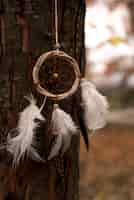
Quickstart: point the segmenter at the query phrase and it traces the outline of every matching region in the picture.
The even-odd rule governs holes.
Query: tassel
[[[45,120],[41,113],[43,106],[45,103],[46,99],[45,99],[43,104],[40,109],[36,106],[36,102],[34,98],[33,97],[31,98],[26,97],[30,103],[20,114],[20,115],[17,128],[15,129],[17,130],[19,134],[15,137],[11,138],[8,139],[7,149],[12,155],[13,153],[13,164],[16,166],[20,161],[22,157],[23,159],[25,155],[29,156],[36,159],[40,162],[42,161],[42,160],[36,151],[35,146],[36,148],[35,135],[35,131],[38,126],[39,126],[39,122],[36,120],[43,121]]]
[[[66,113],[62,110],[61,110],[57,104],[54,105],[54,110],[52,114],[52,130],[53,134],[57,136],[54,146],[53,146],[51,151],[48,157],[48,160],[52,159],[53,157],[57,156],[61,148],[62,153],[66,152],[70,145],[71,141],[71,139],[72,135],[76,133],[77,129],[77,128],[70,115]]]
[[[89,130],[93,130],[93,131],[97,129],[101,128],[105,126],[108,112],[108,103],[105,97],[100,94],[97,90],[95,86],[89,81],[85,80],[87,79],[82,79],[81,82],[82,103],[84,110],[84,119],[86,126]]]

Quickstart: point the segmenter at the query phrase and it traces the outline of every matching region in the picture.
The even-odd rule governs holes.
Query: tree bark
[[[0,108],[1,112],[0,117],[0,142],[2,143],[6,141],[7,134],[11,129],[16,127],[19,112],[25,107],[26,103],[23,97],[32,91],[35,92],[33,88],[31,74],[33,66],[39,56],[44,52],[52,50],[54,47],[55,34],[54,25],[54,0],[7,0],[1,1],[0,6],[0,60]],[[79,198],[78,192],[79,172],[79,136],[73,136],[72,143],[70,149],[64,155],[43,164],[37,163],[29,159],[25,160],[17,169],[12,169],[10,157],[6,152],[0,152],[0,190],[0,195],[1,199],[6,199],[45,200],[43,199],[52,200],[78,200]],[[84,26],[85,4],[84,0],[58,0],[59,8],[59,36],[61,47],[61,49],[76,59],[80,67],[81,73],[84,74],[85,64],[84,35]],[[48,154],[50,146],[49,129],[52,111],[52,106],[50,101],[48,99],[44,114],[48,122],[38,131],[41,139],[41,145],[40,149],[41,155],[45,158]],[[61,106],[72,115],[74,120],[78,125],[77,112],[77,106],[80,102],[80,91],[77,91],[75,95],[61,102]],[[41,98],[39,95],[35,94],[40,102]]]

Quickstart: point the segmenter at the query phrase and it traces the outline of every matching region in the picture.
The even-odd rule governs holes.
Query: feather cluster
[[[54,146],[53,146],[48,158],[48,160],[49,160],[56,156],[59,153],[60,149],[62,153],[66,152],[70,145],[71,141],[72,135],[76,133],[77,129],[77,128],[70,115],[59,108],[57,104],[54,105],[54,110],[52,114],[52,130],[53,134],[57,136],[56,139]]]
[[[39,155],[36,151],[36,144],[35,137],[36,129],[39,125],[39,123],[36,119],[43,121],[45,120],[43,116],[41,114],[41,109],[38,108],[34,99],[32,98],[33,99],[29,99],[30,103],[20,114],[20,115],[17,128],[18,135],[12,138],[9,138],[7,146],[7,150],[13,155],[13,164],[15,165],[19,164],[20,160],[26,155],[31,157],[35,159],[36,160],[40,161],[42,160]]]
[[[84,120],[86,125],[89,130],[95,130],[101,128],[105,126],[107,120],[108,108],[108,103],[105,97],[98,92],[96,88],[91,82],[86,80],[87,79],[82,79],[81,82],[81,87],[82,99],[82,103],[84,111]]]

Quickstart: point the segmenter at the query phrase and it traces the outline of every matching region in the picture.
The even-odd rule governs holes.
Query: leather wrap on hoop
[[[75,59],[74,59],[70,56],[64,52],[62,51],[57,50],[53,50],[42,54],[37,61],[33,69],[33,81],[36,88],[39,93],[43,95],[48,97],[53,100],[61,100],[73,94],[77,89],[79,85],[80,81],[80,74],[79,67]],[[72,69],[74,73],[75,78],[74,79],[71,86],[65,91],[60,93],[56,93],[56,94],[50,91],[46,88],[41,85],[39,75],[42,65],[45,65],[45,63],[49,58],[49,64],[51,61],[51,59],[57,59],[61,61],[61,63],[58,65],[62,65],[61,67],[65,68],[64,64],[62,64],[62,61],[66,62],[66,65],[70,66]],[[57,75],[56,72],[55,74]],[[70,78],[69,76],[68,79]],[[59,75],[60,77],[60,74]]]

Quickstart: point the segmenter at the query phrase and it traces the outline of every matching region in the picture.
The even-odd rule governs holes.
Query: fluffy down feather
[[[81,81],[82,103],[84,110],[84,117],[85,123],[88,129],[91,130],[95,130],[104,127],[106,123],[108,111],[108,103],[105,97],[99,93],[93,84],[85,79],[82,79]]]
[[[15,165],[19,164],[21,158],[22,158],[26,155],[30,155],[32,158],[33,156],[39,159],[39,161],[42,160],[38,154],[37,156],[37,153],[35,149],[36,145],[35,138],[35,130],[39,125],[39,123],[35,122],[35,119],[40,119],[38,120],[44,121],[45,120],[43,116],[41,114],[41,109],[38,108],[34,99],[30,99],[30,103],[20,114],[19,120],[18,123],[17,130],[19,134],[16,137],[12,138],[9,139],[8,142],[7,148],[10,153],[13,154],[13,164]]]
[[[54,109],[52,116],[52,130],[53,134],[57,136],[57,138],[53,147],[49,155],[48,160],[52,159],[53,157],[57,156],[61,148],[62,148],[62,153],[64,153],[69,148],[71,141],[71,139],[72,135],[76,133],[77,129],[77,128],[70,115],[66,113],[62,110],[59,108],[57,104],[55,104]]]

